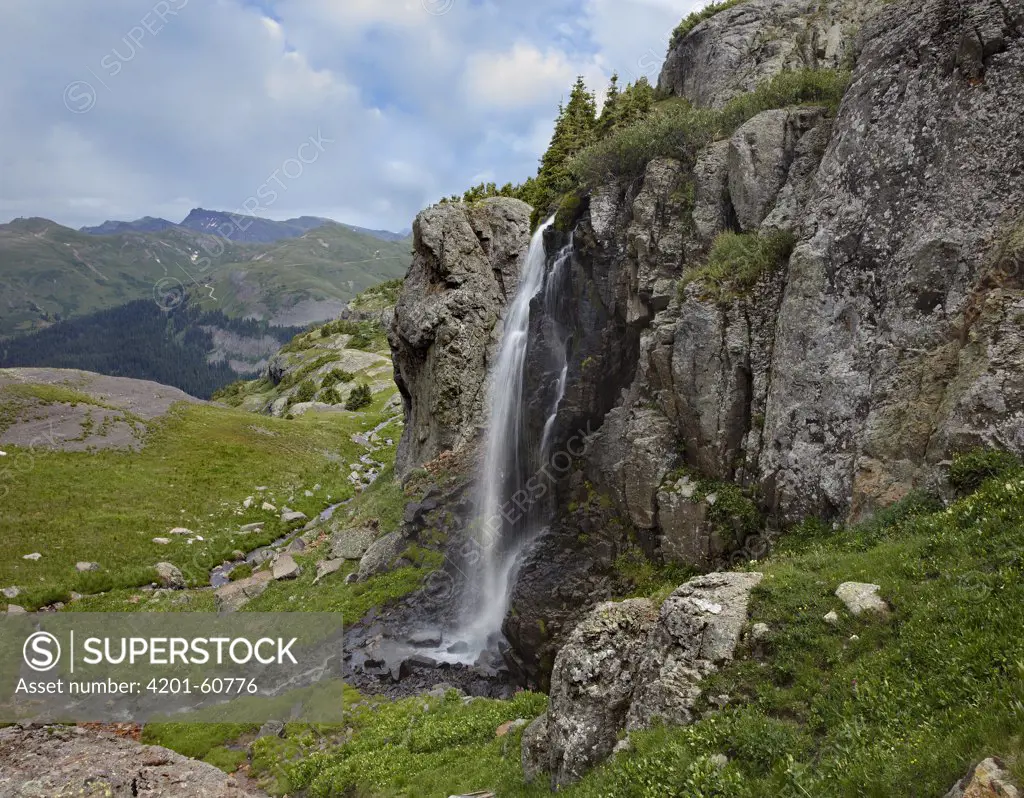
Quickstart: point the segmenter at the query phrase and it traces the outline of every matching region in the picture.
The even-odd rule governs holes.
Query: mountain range
[[[300,237],[307,232],[327,224],[340,224],[333,220],[321,217],[306,216],[280,221],[199,208],[195,208],[178,224],[162,218],[148,216],[132,221],[107,220],[100,225],[80,228],[79,232],[91,235],[112,235],[131,232],[142,233],[160,232],[179,227],[202,233],[214,234],[235,242],[244,243],[269,243],[285,239]],[[398,242],[411,236],[411,229],[400,233],[383,230],[376,230],[350,225],[341,225],[352,231],[390,242]]]
[[[279,326],[302,326],[332,318],[359,292],[377,283],[403,276],[411,259],[409,241],[399,234],[355,228],[312,216],[280,222],[196,209],[180,224],[149,217],[130,222],[111,221],[79,232],[43,218],[21,218],[0,227],[0,337],[29,333],[59,321],[122,305],[133,300],[152,298],[162,304],[178,304],[186,293],[194,296],[208,310],[220,309],[232,317],[260,320]]]

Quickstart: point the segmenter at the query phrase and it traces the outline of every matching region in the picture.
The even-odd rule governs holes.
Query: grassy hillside
[[[282,326],[299,326],[333,317],[343,305],[366,287],[403,275],[411,259],[408,241],[390,242],[331,223],[289,240],[267,244],[234,244],[224,239],[179,227],[156,232],[89,235],[43,219],[21,219],[0,227],[0,337],[31,332],[54,322],[117,306],[136,299],[159,299],[173,304],[176,291],[190,290],[211,310],[219,308],[229,315],[257,317]],[[203,284],[209,282],[216,286],[212,299]]]
[[[369,432],[395,414],[385,407],[394,393],[394,388],[377,393],[370,405],[355,413],[338,409],[287,420],[258,416],[241,410],[208,404],[175,404],[167,415],[136,426],[141,450],[54,451],[44,445],[2,447],[7,454],[0,463],[0,587],[19,586],[22,591],[15,603],[31,608],[68,598],[71,591],[86,593],[145,584],[153,579],[150,567],[160,561],[174,562],[195,585],[205,584],[210,570],[236,550],[246,552],[277,538],[286,531],[278,516],[284,505],[314,518],[321,510],[355,496],[349,465],[367,451],[352,436]],[[39,415],[43,405],[92,410],[98,419],[110,403],[71,387],[19,385],[0,388],[0,433],[18,419]],[[174,527],[186,527],[203,539],[189,544],[188,537],[168,534]],[[99,572],[76,574],[76,562],[98,562]],[[240,527],[257,521],[266,524],[260,533],[241,534]],[[387,464],[393,455],[393,445],[373,455]],[[264,500],[275,505],[276,513],[260,509]],[[43,555],[36,561],[22,559],[35,551]],[[168,538],[171,544],[154,543],[153,538]],[[389,433],[396,441],[400,429]]]
[[[111,236],[93,236],[41,219],[27,219],[0,226],[0,336],[29,332],[56,321],[123,304],[132,300],[153,298],[155,287],[160,280],[171,279],[189,283],[188,275],[197,271],[193,262],[200,257],[204,243],[215,253],[220,243],[217,239],[178,229],[151,234],[130,233]],[[242,257],[227,247],[221,257]]]
[[[629,748],[560,793],[573,798],[661,798],[670,794],[698,798],[760,798],[765,795],[848,798],[943,795],[977,760],[994,755],[1004,758],[1018,778],[1024,777],[1024,485],[1024,470],[985,458],[961,464],[957,484],[970,489],[995,472],[978,490],[946,507],[932,498],[912,497],[871,522],[840,530],[812,521],[793,531],[770,557],[749,567],[766,574],[751,603],[751,621],[769,624],[769,640],[741,648],[737,661],[705,682],[704,696],[728,696],[727,705],[686,728],[662,728],[631,735]],[[428,798],[490,789],[503,798],[550,795],[546,784],[525,785],[520,764],[521,728],[499,737],[498,727],[513,719],[531,720],[545,709],[546,697],[522,692],[514,700],[462,702],[457,694],[392,701],[351,692],[343,727],[288,726],[283,739],[269,738],[254,743],[248,773],[273,794]],[[147,727],[147,739],[215,761],[242,729],[177,725]],[[887,617],[848,615],[832,592],[847,579],[876,582],[893,610]],[[304,584],[294,586],[308,608],[330,608],[333,593]],[[268,609],[285,606],[286,598],[266,596]],[[840,611],[836,625],[824,620],[830,610]]]
[[[278,242],[258,251],[250,246],[244,248],[247,257],[244,261],[228,263],[216,271],[212,281],[223,310],[230,315],[256,314],[279,325],[297,325],[333,317],[348,302],[361,292],[383,281],[403,277],[411,261],[411,246],[408,240],[389,242],[356,232],[343,225],[331,223],[310,231],[300,237]],[[311,317],[303,308],[310,307],[315,303],[334,306],[334,311]]]

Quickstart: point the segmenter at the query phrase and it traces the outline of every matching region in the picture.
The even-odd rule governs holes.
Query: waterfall
[[[469,645],[471,658],[490,645],[499,633],[507,608],[519,555],[541,526],[534,507],[519,497],[526,497],[524,488],[532,470],[538,467],[550,445],[559,401],[564,393],[567,373],[566,338],[560,323],[554,323],[558,299],[558,282],[563,279],[572,244],[559,253],[549,274],[543,236],[553,223],[553,217],[540,226],[532,238],[515,296],[507,311],[501,345],[490,376],[490,398],[485,455],[477,489],[476,518],[473,527],[473,549],[468,558],[460,635]],[[531,306],[538,297],[545,322],[554,328],[545,344],[559,376],[553,392],[553,401],[547,411],[540,447],[529,440],[527,411],[529,398],[524,395],[530,327]]]

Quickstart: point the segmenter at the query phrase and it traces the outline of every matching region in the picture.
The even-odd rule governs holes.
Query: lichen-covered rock
[[[394,363],[395,379],[404,400],[406,423],[397,453],[396,471],[401,477],[445,451],[457,449],[471,440],[484,417],[486,398],[486,371],[500,341],[505,306],[515,293],[522,260],[529,245],[531,209],[525,203],[509,198],[494,198],[469,205],[457,203],[442,204],[421,212],[414,224],[414,257],[388,332]]]
[[[789,262],[785,297],[779,309],[759,475],[770,502],[792,518],[809,513],[865,514],[936,478],[951,452],[979,444],[1024,451],[1024,330],[1017,321],[1024,307],[1019,254],[1000,251],[999,243],[1024,223],[1019,210],[1024,204],[1024,121],[1017,110],[1024,102],[1024,29],[1012,20],[1024,10],[1023,2],[929,0],[888,5],[865,28],[863,49],[816,178],[803,227],[805,234]],[[964,42],[979,37],[986,30],[983,61],[964,66]]]
[[[400,530],[383,536],[370,545],[360,560],[358,579],[364,581],[373,576],[393,570],[408,545],[408,541]]]
[[[786,70],[809,68],[839,69],[851,65],[857,48],[857,35],[861,25],[883,5],[884,0],[745,0],[736,6],[719,12],[693,29],[689,35],[671,45],[659,79],[659,88],[701,106],[720,106],[739,94],[753,90],[760,83]]]
[[[762,580],[760,573],[712,573],[692,580],[678,588],[661,606],[658,622],[647,645],[627,719],[627,730],[645,729],[659,722],[675,725],[688,724],[694,720],[693,709],[701,692],[700,681],[732,658],[746,622],[750,593]]]
[[[635,599],[617,603],[611,602],[598,605],[571,633],[556,660],[552,678],[549,708],[547,713],[549,769],[552,775],[552,787],[557,787],[577,781],[592,766],[610,754],[629,709],[635,685],[635,676],[644,658],[644,648],[650,631],[657,619],[655,606],[647,599]]]
[[[646,598],[600,604],[575,627],[555,660],[548,711],[524,732],[522,754],[524,771],[532,781],[542,772],[549,773],[553,790],[572,783],[613,752],[621,732],[648,728],[656,723],[685,724],[692,722],[692,710],[701,692],[700,681],[732,658],[745,623],[750,592],[762,580],[759,573],[713,573],[681,585],[657,610]]]

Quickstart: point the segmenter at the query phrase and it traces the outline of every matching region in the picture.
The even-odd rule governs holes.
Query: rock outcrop
[[[266,794],[242,786],[233,778],[211,765],[191,759],[162,747],[142,745],[134,741],[75,727],[24,728],[13,726],[0,730],[0,794],[14,798],[34,798],[41,796],[147,796],[153,798],[253,798]]]
[[[395,379],[405,403],[406,424],[396,459],[396,470],[400,477],[447,450],[457,449],[474,439],[485,412],[487,369],[500,342],[505,305],[515,294],[522,260],[529,245],[531,209],[525,203],[509,198],[491,198],[475,204],[445,203],[421,212],[414,224],[414,257],[388,333],[393,356]]]
[[[759,83],[785,70],[850,68],[856,55],[858,32],[865,21],[883,5],[883,0],[745,0],[737,5],[719,12],[693,29],[688,36],[672,43],[659,79],[659,88],[699,105],[720,106],[739,94],[754,90]]]
[[[621,732],[649,728],[657,723],[687,724],[693,721],[693,711],[701,692],[700,681],[732,658],[746,620],[750,593],[762,577],[755,573],[714,573],[689,581],[674,592],[658,610],[648,599],[601,603],[576,627],[557,656],[552,677],[549,709],[524,732],[522,747],[523,770],[529,780],[549,772],[553,790],[574,782],[613,751]]]

